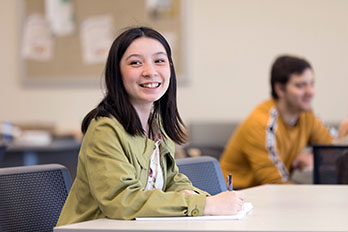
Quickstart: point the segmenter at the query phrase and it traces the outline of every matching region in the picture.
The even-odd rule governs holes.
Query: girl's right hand
[[[245,194],[241,192],[235,191],[226,191],[213,196],[207,197],[206,200],[206,205],[203,214],[211,216],[216,215],[236,215],[242,208],[245,198]]]

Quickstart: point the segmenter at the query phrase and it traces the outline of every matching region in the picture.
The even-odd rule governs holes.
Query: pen
[[[233,189],[232,176],[230,173],[227,178],[228,186],[228,191],[232,191]]]

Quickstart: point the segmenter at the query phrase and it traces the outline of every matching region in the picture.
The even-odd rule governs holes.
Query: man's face
[[[298,75],[299,74],[294,74],[290,76],[290,80],[288,82],[285,86],[282,96],[289,111],[291,111],[295,113],[299,113],[305,111],[311,110],[312,106],[312,100],[314,96],[314,75],[312,70],[308,68],[302,74]]]

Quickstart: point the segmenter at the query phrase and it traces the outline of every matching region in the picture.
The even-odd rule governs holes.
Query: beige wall
[[[348,115],[348,20],[346,16],[348,11],[348,1],[340,0],[205,0],[187,0],[187,11],[189,71],[188,84],[184,86],[179,86],[178,93],[179,110],[187,123],[195,121],[234,121],[243,119],[257,103],[269,97],[269,68],[275,56],[284,53],[299,54],[311,61],[316,73],[316,85],[317,95],[314,102],[315,112],[326,122],[338,122]],[[0,105],[1,109],[0,120],[27,121],[44,121],[55,122],[60,129],[78,129],[83,116],[103,98],[99,87],[29,87],[22,84],[19,64],[20,0],[0,0],[0,7]]]

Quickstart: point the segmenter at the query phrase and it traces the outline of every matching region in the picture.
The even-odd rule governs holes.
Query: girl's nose
[[[142,75],[145,77],[150,77],[155,76],[157,75],[157,71],[154,65],[155,64],[150,63],[152,64],[144,64],[144,66],[142,67],[144,67]]]

